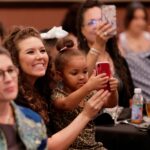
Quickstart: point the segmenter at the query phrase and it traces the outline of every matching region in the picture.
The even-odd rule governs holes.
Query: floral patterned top
[[[96,142],[95,139],[95,130],[93,121],[90,121],[85,128],[79,135],[72,145],[70,146],[69,150],[101,150],[106,149],[102,146],[104,145],[100,142]],[[74,110],[70,111],[65,111],[59,110],[54,108],[54,106],[50,109],[52,110],[51,112],[54,116],[54,114],[56,115],[52,118],[53,122],[56,132],[64,128],[72,122],[78,115],[83,109],[84,108],[78,105]],[[53,102],[56,98],[60,98],[67,97],[69,94],[65,92],[60,88],[57,87],[57,88],[53,90],[52,96],[52,100]],[[86,102],[91,96],[91,94],[84,99]]]
[[[48,149],[47,144],[47,140],[46,129],[43,121],[39,115],[31,110],[27,108],[23,107],[21,107],[17,105],[13,102],[11,102],[11,104],[13,108],[15,117],[15,121],[16,131],[18,133],[18,137],[19,135],[21,141],[25,147],[25,149],[30,150],[46,150]],[[8,144],[7,141],[5,134],[2,128],[0,128],[0,150],[8,150],[7,145]]]

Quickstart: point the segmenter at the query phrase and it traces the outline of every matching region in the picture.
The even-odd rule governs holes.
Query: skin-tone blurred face
[[[1,55],[0,56],[0,103],[10,102],[12,100],[16,98],[18,91],[18,71],[13,64],[10,58],[7,56],[3,54]]]
[[[30,37],[28,38],[23,40],[18,43],[19,53],[19,59],[20,65],[22,69],[26,75],[28,80],[31,81],[31,84],[35,84],[33,83],[37,80],[36,79],[45,75],[48,63],[48,55],[42,42],[41,39],[40,39],[36,37]]]
[[[145,15],[144,11],[141,9],[137,9],[134,13],[134,17],[132,21],[130,22],[129,29],[134,32],[136,33],[140,33],[144,31],[142,30],[145,30],[146,26]]]
[[[68,92],[72,92],[78,89],[86,83],[88,79],[88,72],[86,60],[85,56],[71,56],[73,57],[69,58],[69,63],[66,64],[64,68],[63,73],[61,73],[63,82],[64,83],[64,87],[67,87],[66,91]]]
[[[93,44],[93,43],[95,40],[96,36],[96,32],[97,28],[99,25],[101,21],[101,9],[98,7],[92,7],[94,8],[87,9],[83,15],[83,25],[81,29],[82,33],[87,40],[89,44]]]

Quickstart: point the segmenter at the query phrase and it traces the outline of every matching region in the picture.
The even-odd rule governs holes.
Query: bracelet
[[[91,48],[90,51],[90,53],[96,55],[96,56],[100,55],[100,53],[97,49],[93,48]]]

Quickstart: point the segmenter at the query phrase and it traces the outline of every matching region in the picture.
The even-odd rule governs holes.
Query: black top
[[[1,128],[6,138],[7,142],[7,146],[8,150],[24,150],[26,149],[17,132],[15,128],[15,126],[11,125],[4,124],[0,124],[0,128]]]

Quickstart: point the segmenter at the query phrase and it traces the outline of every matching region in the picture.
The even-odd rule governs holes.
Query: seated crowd
[[[133,3],[128,8],[125,20],[125,26],[126,30],[117,37],[116,31],[109,22],[105,22],[101,21],[101,15],[102,4],[97,0],[93,1],[87,0],[80,5],[78,11],[74,13],[78,21],[69,24],[66,19],[69,18],[68,13],[63,25],[68,32],[56,27],[51,29],[47,29],[40,32],[33,27],[17,26],[13,28],[11,32],[2,39],[2,45],[0,48],[0,149],[5,150],[5,149],[22,150],[27,149],[34,150],[38,149],[43,150],[47,149],[51,150],[63,150],[67,149],[72,150],[105,150],[107,146],[95,139],[95,128],[94,120],[102,114],[106,108],[121,107],[130,108],[130,102],[133,96],[134,87],[138,87],[142,88],[143,94],[145,99],[150,98],[149,88],[150,88],[148,64],[150,64],[150,34],[145,31],[147,23],[148,17],[147,13],[143,5],[139,3]],[[97,62],[109,62],[111,73],[109,77],[106,73],[96,74],[95,67]],[[74,23],[78,27],[71,32],[71,28],[67,28],[67,25],[74,26]],[[109,89],[105,88],[109,85]]]

